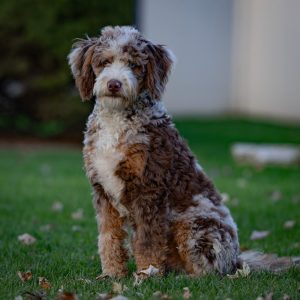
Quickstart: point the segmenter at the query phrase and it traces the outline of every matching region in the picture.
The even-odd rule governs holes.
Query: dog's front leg
[[[103,277],[107,276],[112,277],[122,277],[126,276],[127,272],[127,265],[128,255],[126,250],[124,247],[124,240],[127,235],[126,231],[123,228],[124,222],[124,218],[121,218],[118,212],[111,204],[108,199],[102,197],[98,204],[97,208],[97,202],[95,202],[97,213],[98,211],[97,218],[99,230],[98,247],[101,260]]]

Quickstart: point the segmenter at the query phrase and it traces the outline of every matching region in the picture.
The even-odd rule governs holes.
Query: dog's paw
[[[107,274],[103,274],[105,273],[98,275],[96,278],[96,280],[103,280],[111,278],[112,277]]]
[[[160,274],[160,270],[157,268],[151,265],[148,265],[150,266],[146,269],[140,270],[133,274],[134,276],[134,286],[139,285],[145,280],[148,278],[158,274]]]
[[[100,280],[113,279],[126,277],[128,274],[127,270],[125,270],[123,271],[117,272],[112,274],[106,273],[105,272],[101,274],[96,277],[96,280]]]

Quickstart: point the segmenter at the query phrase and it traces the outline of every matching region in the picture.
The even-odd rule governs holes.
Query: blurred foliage
[[[134,0],[91,0],[87,1],[71,0],[0,0],[0,37],[1,41],[0,58],[0,131],[5,132],[29,133],[41,136],[51,136],[65,134],[77,135],[81,133],[85,119],[90,109],[92,104],[82,104],[74,85],[66,59],[74,39],[80,37],[98,35],[101,27],[108,25],[119,25],[132,24],[134,15]]]

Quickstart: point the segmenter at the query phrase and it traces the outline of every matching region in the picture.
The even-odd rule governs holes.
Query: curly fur
[[[133,27],[104,27],[99,38],[76,41],[69,56],[69,63],[82,99],[86,100],[95,95],[96,101],[93,111],[88,120],[83,151],[86,172],[93,188],[94,204],[97,214],[99,230],[99,249],[104,275],[122,277],[126,274],[127,251],[124,246],[124,240],[127,236],[124,226],[129,224],[133,230],[132,247],[138,271],[145,270],[151,265],[163,273],[169,270],[185,270],[188,274],[201,275],[213,272],[224,274],[234,272],[237,266],[239,247],[237,229],[228,209],[222,204],[219,193],[200,167],[186,143],[180,136],[161,102],[161,96],[165,88],[174,60],[172,53],[163,46],[154,44],[147,40]],[[118,79],[122,84],[122,88],[117,95],[109,92],[107,82],[112,79]]]

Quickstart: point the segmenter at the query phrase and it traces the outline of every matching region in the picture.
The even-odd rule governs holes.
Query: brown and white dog
[[[224,274],[235,272],[238,263],[239,245],[236,225],[233,220],[228,209],[222,204],[220,196],[212,183],[206,176],[185,141],[180,137],[161,100],[162,95],[175,59],[170,51],[161,45],[156,45],[147,40],[133,27],[104,27],[100,37],[83,39],[76,42],[68,58],[70,66],[82,99],[87,100],[95,96],[96,100],[94,109],[88,120],[84,143],[84,157],[86,172],[93,188],[94,200],[99,229],[99,250],[104,276],[119,277],[126,275],[128,254],[124,246],[126,236],[125,225],[130,225],[133,231],[132,248],[137,267],[137,274],[150,274],[152,269],[161,274],[169,270],[185,270],[188,274],[201,275],[213,272]]]

